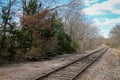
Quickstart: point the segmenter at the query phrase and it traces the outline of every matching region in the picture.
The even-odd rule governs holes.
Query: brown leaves
[[[52,13],[47,9],[43,9],[42,11],[41,9],[39,13],[36,13],[32,15],[33,14],[27,15],[29,14],[25,14],[21,17],[21,21],[22,27],[26,26],[26,25],[30,27],[35,28],[36,26],[43,27],[47,29],[50,29],[51,27],[51,19]]]
[[[37,49],[38,47],[40,48],[44,48],[40,51],[44,53],[45,53],[47,48],[47,51],[50,51],[55,49],[57,44],[56,39],[55,41],[53,36],[51,37],[50,35],[50,37],[46,37],[46,35],[49,36],[47,35],[52,34],[50,33],[46,34],[47,30],[49,33],[49,31],[51,32],[52,28],[53,28],[51,24],[51,21],[53,13],[47,9],[41,9],[39,13],[37,12],[34,14],[30,13],[32,14],[24,14],[21,18],[21,22],[22,28],[27,27],[33,30],[32,35],[32,36],[34,39],[33,43]],[[54,45],[53,47],[51,46]]]

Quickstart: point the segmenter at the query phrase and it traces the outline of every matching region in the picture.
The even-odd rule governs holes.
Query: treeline
[[[15,5],[17,1],[18,0],[8,0],[7,4],[1,7],[1,13],[0,18],[1,16],[0,31],[0,54],[1,58],[5,58],[5,59],[18,61],[31,60],[38,60],[42,57],[46,58],[65,53],[73,53],[76,51],[78,51],[95,48],[103,42],[98,38],[101,38],[97,35],[99,34],[97,28],[92,26],[91,26],[83,21],[81,13],[77,11],[81,9],[81,3],[79,4],[75,2],[78,0],[71,0],[68,4],[61,6],[57,6],[55,8],[47,7],[42,4],[42,1],[36,0],[21,0],[21,6],[20,4],[18,5],[22,7],[22,13],[20,13],[21,15],[20,20],[17,25],[15,21],[15,12],[11,9],[17,7]],[[99,42],[95,41],[99,39]],[[62,7],[63,10],[61,10],[61,7]],[[54,0],[52,1],[55,2]]]
[[[119,24],[115,26],[110,32],[110,36],[108,40],[108,45],[112,47],[117,47],[115,48],[120,47],[120,25]]]

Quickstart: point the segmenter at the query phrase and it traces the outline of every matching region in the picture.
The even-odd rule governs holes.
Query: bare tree
[[[3,4],[5,5],[0,7],[2,7],[1,16],[0,17],[2,18],[2,22],[0,26],[1,27],[0,31],[1,29],[1,34],[0,47],[1,50],[0,51],[1,52],[2,49],[6,47],[6,42],[7,38],[6,40],[7,35],[6,37],[7,31],[7,27],[10,26],[11,26],[11,11],[12,13],[11,9],[13,5],[16,0],[8,0],[7,4]]]
[[[71,0],[69,4],[74,4],[71,6],[72,5],[68,6],[67,10],[64,10],[63,14],[64,13],[63,17],[64,25],[64,26],[66,33],[68,33],[72,38],[73,39],[79,43],[80,45],[80,50],[89,49],[95,48],[98,44],[96,44],[96,39],[99,35],[98,31],[99,33],[99,31],[97,27],[93,26],[90,25],[92,24],[87,22],[89,21],[85,21],[84,13],[83,13],[81,9],[82,9],[83,5],[82,1],[81,0],[77,1],[79,0]]]
[[[111,31],[110,33],[109,44],[112,44],[110,45],[116,47],[120,46],[120,25],[116,25]]]

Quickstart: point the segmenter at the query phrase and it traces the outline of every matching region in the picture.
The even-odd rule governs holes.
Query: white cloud
[[[84,1],[84,5],[89,6],[90,6],[90,4],[98,2],[98,0],[84,0],[83,3]]]
[[[119,18],[113,19],[105,19],[105,22],[103,22],[103,25],[110,26],[115,26],[115,25],[120,23],[120,16]]]
[[[100,34],[106,38],[110,37],[109,36],[109,34],[110,30],[99,29],[101,30],[100,33]]]
[[[109,37],[109,33],[110,31],[115,25],[120,23],[120,17],[113,19],[105,18],[97,19],[99,18],[94,18],[93,20],[93,24],[91,25],[94,25],[98,27],[101,31],[101,35],[103,35],[105,37]]]
[[[113,7],[116,5],[120,4],[120,0],[106,0],[108,1],[104,1],[103,3],[97,3],[87,8],[83,9],[83,13],[84,12],[89,15],[104,15],[108,13],[109,12],[117,14],[120,14],[120,9]]]
[[[17,10],[16,15],[20,17],[21,15],[22,17],[23,13],[22,11],[18,11]]]
[[[118,24],[120,24],[120,17],[114,19],[104,18],[103,19],[103,20],[95,18],[93,20],[93,24],[91,24],[99,27],[110,27],[111,28]]]

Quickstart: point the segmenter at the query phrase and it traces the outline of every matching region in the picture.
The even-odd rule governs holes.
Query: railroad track
[[[79,75],[81,74],[91,65],[101,56],[108,50],[108,47],[105,47],[92,53],[81,58],[71,62],[71,63],[65,65],[57,69],[43,75],[42,75],[38,78],[35,80],[76,80]]]

